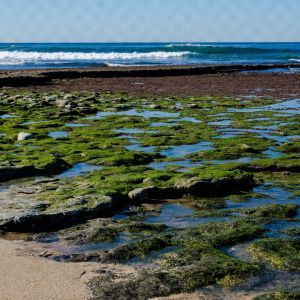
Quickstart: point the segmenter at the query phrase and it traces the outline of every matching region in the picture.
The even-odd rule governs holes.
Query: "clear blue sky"
[[[294,0],[0,0],[0,42],[122,42],[139,41],[143,42],[158,41],[287,41],[300,41],[300,0]]]

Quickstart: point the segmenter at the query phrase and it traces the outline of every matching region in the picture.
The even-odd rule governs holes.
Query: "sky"
[[[247,41],[251,42],[292,41],[300,41],[300,0],[294,0],[0,0],[0,42],[165,42],[178,41],[187,42],[222,42],[227,41],[238,42]]]

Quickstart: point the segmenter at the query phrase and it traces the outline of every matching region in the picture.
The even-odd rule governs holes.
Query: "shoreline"
[[[0,89],[14,89],[22,91],[54,92],[61,91],[70,92],[77,91],[123,93],[127,95],[138,97],[178,97],[201,96],[232,97],[268,97],[282,99],[287,99],[300,97],[300,73],[292,73],[276,72],[280,65],[268,65],[269,70],[274,68],[274,72],[256,72],[246,68],[267,68],[267,65],[245,66],[238,65],[232,66],[213,65],[209,66],[164,66],[119,68],[109,67],[82,69],[57,69],[0,71]],[[296,66],[300,68],[300,64],[291,64],[287,66]]]
[[[275,69],[300,68],[300,63],[274,63],[272,64],[206,64],[184,65],[164,65],[142,66],[118,66],[114,67],[110,66],[106,66],[74,68],[38,68],[4,69],[0,69],[0,87],[2,83],[3,78],[11,78],[15,79],[19,76],[33,77],[42,76],[51,79],[56,79],[67,78],[71,79],[83,77],[83,76],[91,78],[128,77],[153,77],[176,76],[185,76],[230,73],[253,71],[263,71]]]

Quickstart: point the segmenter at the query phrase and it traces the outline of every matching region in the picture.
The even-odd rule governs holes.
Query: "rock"
[[[17,179],[27,177],[28,177],[32,176],[30,175],[35,173],[35,168],[32,166],[10,166],[6,167],[0,167],[0,183],[1,181],[3,182],[8,181],[13,179]]]
[[[145,178],[144,180],[143,178],[143,183],[146,184],[151,184],[153,182],[151,178]]]
[[[138,188],[129,192],[128,195],[129,198],[135,202],[142,202],[148,200],[156,194],[159,190],[158,188],[154,187],[149,187],[145,188]]]
[[[65,100],[71,100],[76,98],[77,97],[72,94],[65,94],[63,98]]]
[[[118,198],[115,198],[103,195],[88,195],[76,197],[60,205],[48,208],[48,204],[39,203],[39,205],[34,207],[32,205],[32,199],[30,197],[25,200],[23,195],[17,195],[17,199],[22,196],[23,201],[22,205],[13,211],[9,206],[8,208],[2,207],[0,209],[0,230],[5,231],[32,232],[40,232],[60,229],[77,224],[87,220],[97,218],[101,216],[107,216],[115,209],[118,204]],[[13,199],[11,203],[14,204],[15,199]],[[7,210],[10,214],[6,214]]]
[[[188,103],[187,108],[195,109],[200,107],[196,104],[189,104]]]
[[[208,183],[209,182],[201,180],[198,178],[191,178],[189,179],[181,180],[175,183],[174,187],[179,190],[187,190],[185,191],[190,192],[206,187]]]
[[[18,134],[18,136],[17,140],[20,141],[22,141],[27,140],[32,138],[33,136],[31,133],[21,132]]]
[[[54,175],[64,171],[71,167],[70,165],[63,160],[55,157],[51,157],[46,161],[44,163],[37,166],[33,165],[23,166],[8,166],[0,167],[0,182],[3,182],[15,179],[37,176],[41,176]]]
[[[202,180],[198,178],[193,178],[182,180],[176,183],[174,187],[177,191],[183,195],[187,195],[192,194],[190,195],[207,196],[224,196],[229,194],[230,192],[244,190],[248,189],[254,186],[255,184],[254,180],[252,175],[245,175],[240,178],[234,178],[226,177],[214,180]]]
[[[55,105],[59,108],[63,108],[65,107],[69,104],[69,100],[67,99],[58,99],[55,101]]]
[[[161,109],[161,106],[156,104],[151,104],[150,106],[149,104],[149,108],[154,109]]]
[[[249,150],[253,148],[247,144],[242,144],[241,147],[242,150]]]
[[[57,100],[58,100],[58,96],[56,95],[51,95],[49,96],[45,96],[44,99],[46,102],[53,102]]]
[[[119,104],[115,105],[112,111],[119,111],[128,110],[132,108],[132,106],[128,104]]]
[[[53,206],[46,200],[40,200],[38,191],[36,194],[25,194],[19,191],[21,187],[12,185],[0,194],[1,207],[0,208],[0,230],[5,231],[32,232],[40,232],[59,229],[80,223],[87,220],[110,215],[112,210],[116,209],[118,198],[98,194],[84,195],[71,198],[66,201]],[[39,184],[36,188],[42,191],[47,189],[45,185]],[[25,188],[30,189],[30,185]]]

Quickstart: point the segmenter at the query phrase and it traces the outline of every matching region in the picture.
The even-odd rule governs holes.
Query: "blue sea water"
[[[300,43],[64,43],[14,44],[0,44],[0,69],[47,68],[70,68],[102,66],[167,65],[213,64],[246,64],[277,63],[300,62]]]

